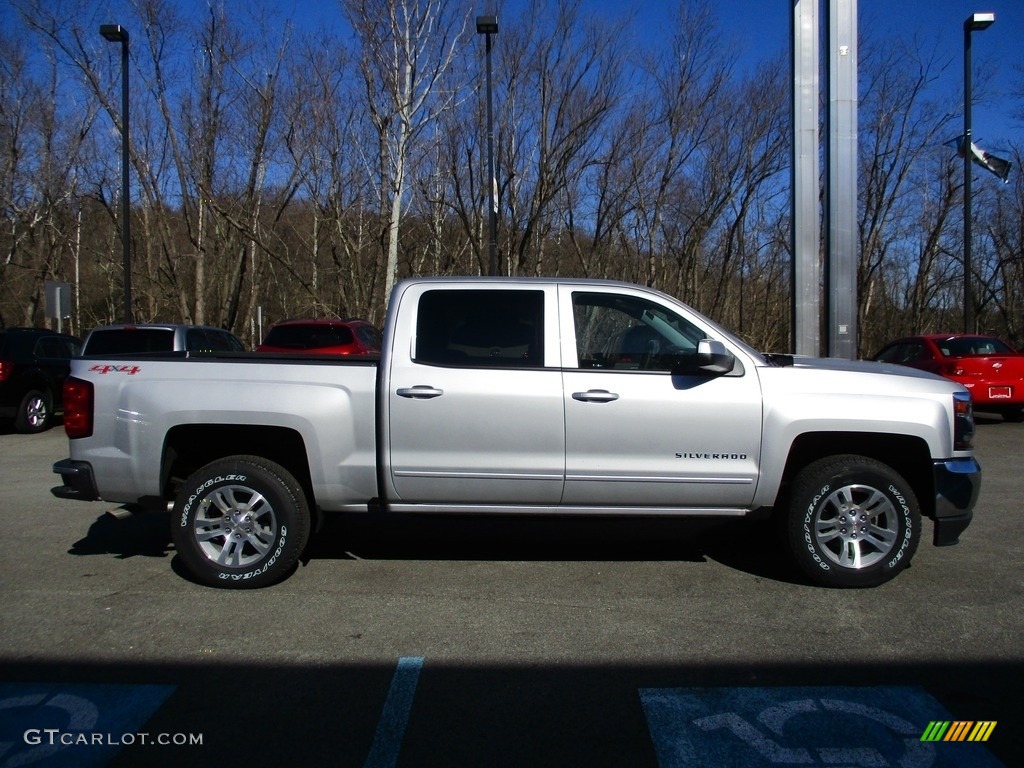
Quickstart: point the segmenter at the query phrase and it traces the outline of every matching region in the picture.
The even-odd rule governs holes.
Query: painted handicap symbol
[[[26,710],[32,713],[37,723],[50,723],[44,726],[35,725],[31,730],[54,726],[58,723],[67,730],[85,731],[94,728],[99,718],[99,711],[91,701],[82,697],[63,693],[51,695],[45,692],[27,695],[10,697],[0,700],[0,716],[7,717],[14,714],[13,710]],[[8,734],[0,744],[0,767],[13,768],[42,761],[64,748],[59,742],[26,745],[24,731],[17,741],[10,741]],[[31,750],[17,752],[16,747],[33,746]],[[16,752],[8,759],[3,759],[11,751]],[[47,708],[55,711],[46,712]]]
[[[176,686],[160,685],[18,683],[0,683],[0,768],[15,768],[33,765],[51,766],[74,765],[82,768],[105,765],[119,749],[118,743],[110,744],[106,734],[117,736],[136,732],[166,700]],[[89,746],[78,745],[84,735]],[[97,735],[101,744],[95,744]]]
[[[996,768],[1002,764],[981,744],[937,745],[920,739],[926,724],[938,716],[948,717],[941,705],[923,690],[911,687],[837,688],[767,688],[641,689],[640,695],[660,768],[735,766],[773,768],[828,766],[841,768],[951,768],[968,763],[979,768]]]

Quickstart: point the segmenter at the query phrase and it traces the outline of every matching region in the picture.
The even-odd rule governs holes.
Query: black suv
[[[55,410],[61,407],[63,381],[69,374],[71,358],[79,353],[81,342],[75,337],[43,329],[23,328],[0,329],[0,418],[14,420],[14,427],[18,432],[27,433],[41,432],[49,427]]]

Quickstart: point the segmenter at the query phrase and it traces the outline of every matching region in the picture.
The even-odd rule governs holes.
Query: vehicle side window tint
[[[699,341],[706,336],[703,331],[660,305],[641,298],[605,293],[590,293],[578,292],[573,294],[573,307],[579,368],[627,370],[669,371],[679,366],[687,357],[696,355]]]
[[[35,352],[36,356],[42,358],[64,358],[69,356],[65,352],[60,340],[55,337],[42,337],[37,344]]]
[[[228,352],[242,351],[234,336],[227,331],[207,329],[207,342],[209,350]]]
[[[192,351],[211,351],[212,349],[209,337],[205,330],[201,328],[187,329],[185,345],[186,349]]]
[[[382,334],[378,329],[368,326],[358,326],[356,333],[359,338],[364,345],[371,348],[380,349],[382,345]]]
[[[543,367],[544,294],[541,290],[432,290],[425,292],[419,301],[414,361],[426,364],[460,367]]]

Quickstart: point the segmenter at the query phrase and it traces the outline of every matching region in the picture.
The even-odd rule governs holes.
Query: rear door
[[[511,283],[500,285],[473,282],[432,287],[428,284],[415,284],[403,294],[396,322],[395,339],[408,339],[409,348],[391,348],[385,424],[390,454],[390,481],[399,501],[412,504],[465,504],[483,508],[493,505],[555,505],[561,498],[564,473],[564,423],[557,329],[557,290],[552,286]]]
[[[566,479],[562,503],[569,507],[637,507],[719,511],[744,507],[752,501],[758,474],[762,416],[762,401],[756,369],[737,360],[737,368],[725,375],[675,375],[671,371],[696,351],[699,340],[715,336],[679,309],[654,296],[620,287],[594,288],[567,285],[560,288],[565,389],[566,449]]]

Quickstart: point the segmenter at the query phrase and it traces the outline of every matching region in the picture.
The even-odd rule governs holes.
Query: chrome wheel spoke
[[[864,485],[848,485],[835,490],[822,503],[818,510],[814,523],[815,540],[823,553],[839,566],[856,570],[869,567],[886,557],[897,544],[898,534],[895,511],[891,500],[879,489]]]
[[[897,531],[890,528],[885,528],[872,524],[869,531],[866,535],[866,539],[883,552],[887,552],[893,547],[897,540]]]
[[[221,486],[210,492],[203,500],[196,514],[193,531],[195,541],[206,558],[220,565],[231,567],[243,567],[251,565],[263,559],[272,548],[277,536],[277,525],[276,514],[271,503],[265,496],[251,488],[239,485]]]
[[[241,558],[243,542],[232,536],[227,536],[221,548],[216,560],[221,565],[236,566],[241,564]]]

